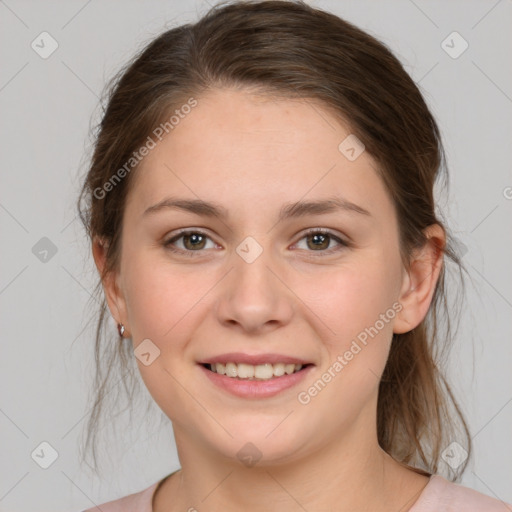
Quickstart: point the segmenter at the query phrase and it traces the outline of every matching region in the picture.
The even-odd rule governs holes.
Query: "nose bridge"
[[[254,236],[247,236],[235,249],[235,253],[232,260],[234,267],[233,285],[235,292],[243,297],[247,296],[255,300],[259,300],[265,298],[270,301],[276,294],[276,290],[272,293],[275,283],[271,283],[272,274],[268,267],[272,265],[272,251],[268,244],[264,246],[265,242],[262,237],[259,237],[261,244]]]
[[[254,236],[248,236],[235,248],[231,259],[232,269],[221,296],[218,310],[219,321],[238,324],[247,330],[257,330],[267,324],[282,324],[288,322],[292,313],[291,296],[286,292],[286,288],[274,274],[276,270],[270,270],[280,266],[272,258],[273,250],[268,246],[264,245],[263,236],[260,243]]]

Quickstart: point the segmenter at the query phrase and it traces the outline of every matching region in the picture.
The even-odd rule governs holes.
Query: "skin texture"
[[[182,470],[165,481],[155,497],[155,512],[177,510],[283,510],[408,510],[429,480],[395,461],[377,445],[376,410],[379,381],[388,356],[392,334],[407,332],[417,326],[427,314],[442,263],[443,231],[437,224],[428,229],[429,243],[414,255],[408,272],[400,262],[398,224],[393,204],[375,169],[377,164],[366,151],[351,163],[337,148],[351,132],[327,111],[309,101],[264,98],[243,90],[215,90],[198,99],[198,104],[142,162],[124,212],[121,259],[118,271],[103,281],[111,316],[124,324],[135,348],[148,337],[161,353],[148,367],[136,360],[144,382],[160,408],[172,421]],[[196,362],[225,352],[278,353],[302,358],[316,365],[302,383],[269,399],[248,399],[233,396],[211,384]],[[308,404],[300,404],[296,395],[313,384],[349,347],[358,334],[374,324],[396,302],[403,307]],[[344,198],[370,211],[371,217],[343,210],[276,222],[283,203],[335,197]],[[215,202],[227,209],[230,217],[222,220],[171,209],[144,216],[145,209],[169,196]],[[182,237],[174,242],[175,248],[194,253],[189,257],[171,252],[164,244],[182,228],[198,228],[208,236],[197,250]],[[351,244],[347,248],[329,237],[320,251],[304,232],[307,228],[324,228]],[[248,235],[254,238],[264,251],[253,263],[247,263],[235,250]],[[254,467],[245,467],[235,455],[249,441],[263,454]],[[95,241],[92,252],[100,272],[105,256],[100,240]]]

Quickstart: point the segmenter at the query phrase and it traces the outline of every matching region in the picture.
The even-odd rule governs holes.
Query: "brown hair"
[[[418,88],[397,59],[385,45],[347,21],[299,1],[246,1],[217,4],[197,22],[166,31],[145,47],[114,79],[108,88],[108,102],[98,129],[91,163],[78,202],[78,209],[89,238],[100,237],[108,242],[104,276],[118,268],[123,212],[137,166],[105,194],[96,194],[145,142],[156,126],[166,121],[175,109],[213,88],[247,88],[270,96],[317,101],[338,116],[364,144],[368,152],[379,164],[379,172],[393,200],[398,218],[402,261],[407,268],[412,250],[426,244],[425,228],[436,223],[445,228],[447,243],[443,253],[453,262],[460,278],[465,271],[451,236],[435,213],[434,186],[446,173],[445,157],[438,127]],[[394,335],[388,360],[380,383],[377,414],[378,440],[381,447],[398,461],[431,473],[444,472],[452,481],[460,478],[469,460],[454,470],[440,463],[442,451],[455,439],[471,454],[471,440],[465,420],[443,375],[442,363],[455,333],[451,319],[460,309],[462,295],[450,306],[445,287],[446,267],[444,263],[429,311],[423,322],[410,332]],[[95,396],[87,428],[86,452],[92,439],[95,464],[95,439],[105,399],[117,387],[111,370],[118,369],[130,403],[136,385],[132,347],[121,340],[113,341],[111,332],[106,329],[107,307],[103,297],[96,332],[95,357],[96,361]],[[101,279],[95,290],[101,294]]]

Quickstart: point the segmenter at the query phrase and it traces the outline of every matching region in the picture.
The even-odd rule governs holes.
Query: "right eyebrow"
[[[226,219],[229,215],[226,209],[222,205],[211,203],[198,199],[165,198],[161,201],[151,206],[144,211],[143,216],[144,216],[168,209],[177,209],[203,216],[214,217],[222,219]]]

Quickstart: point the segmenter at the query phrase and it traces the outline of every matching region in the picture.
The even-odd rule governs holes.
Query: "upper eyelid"
[[[213,241],[215,241],[213,236],[209,234],[210,233],[202,228],[184,228],[171,235],[162,237],[164,243],[168,243],[171,241],[176,240],[187,234],[196,234],[194,233],[200,234],[209,238]]]

